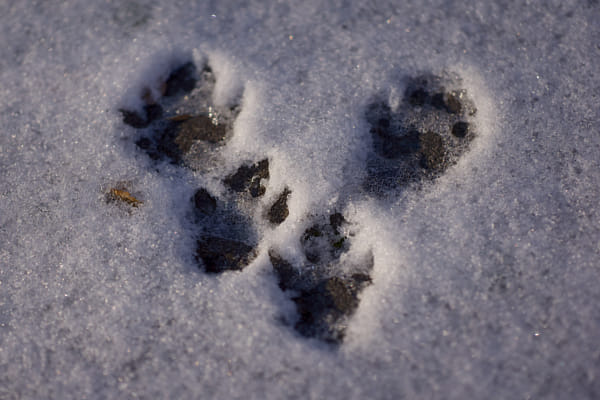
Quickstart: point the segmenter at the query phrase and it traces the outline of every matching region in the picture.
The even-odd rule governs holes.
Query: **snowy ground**
[[[0,1],[0,399],[228,398],[401,399],[600,399],[600,41],[600,5],[597,0],[547,1],[254,1],[20,1]],[[376,98],[393,107],[402,107],[407,79],[427,73],[461,84],[478,111],[469,121],[475,139],[438,178],[376,194],[365,189],[373,142],[367,110]],[[171,70],[186,61],[210,64],[217,82],[209,100],[218,107],[241,101],[230,138],[203,171],[153,161],[134,144],[141,133],[124,123],[119,109],[141,109],[140,93],[148,86],[155,95]],[[302,270],[301,235],[317,216],[342,212],[352,230],[342,262],[372,254],[371,283],[358,294],[361,303],[349,318],[343,341],[334,345],[300,335],[292,325],[298,313],[289,293],[281,291],[268,252],[273,248]],[[192,194],[201,186],[235,205],[221,180],[243,164],[268,158],[271,169],[264,196],[237,204],[252,224],[257,255],[243,270],[210,275],[194,257],[199,223],[190,216]],[[264,213],[285,187],[290,188],[289,215],[279,226],[268,222]],[[136,207],[106,201],[109,189],[123,185],[144,203]]]

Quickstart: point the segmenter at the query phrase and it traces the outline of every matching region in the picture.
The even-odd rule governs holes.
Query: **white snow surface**
[[[597,0],[459,1],[436,0],[402,1],[111,1],[0,1],[0,399],[210,399],[600,399],[600,5]],[[373,97],[384,93],[393,103],[404,91],[402,78],[423,73],[458,75],[478,110],[473,123],[478,133],[468,152],[437,181],[378,199],[361,190],[370,138],[364,110]],[[279,288],[266,251],[274,246],[291,259],[298,258],[298,238],[313,215],[340,208],[357,232],[350,243],[356,252],[373,251],[373,283],[362,292],[360,306],[351,319],[344,344],[334,347],[301,336],[281,320],[295,313],[293,302]],[[118,108],[140,106],[137,94],[186,60],[209,61],[218,80],[212,101],[224,105],[241,95],[242,107],[231,139],[223,149],[221,167],[207,175],[168,165],[159,172],[134,144],[135,130],[123,124]],[[266,195],[252,211],[260,240],[258,258],[241,272],[206,275],[194,259],[194,225],[188,220],[191,195],[200,185],[222,191],[215,178],[267,156],[272,164]],[[285,186],[292,189],[289,218],[276,229],[261,219],[265,208]],[[104,201],[107,189],[124,180],[145,203],[131,212]]]

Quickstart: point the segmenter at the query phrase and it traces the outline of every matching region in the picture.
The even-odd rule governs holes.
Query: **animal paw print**
[[[233,124],[240,108],[237,104],[227,107],[215,107],[211,100],[216,81],[211,67],[207,63],[199,70],[193,62],[187,62],[174,69],[165,81],[160,84],[157,95],[150,89],[144,89],[140,96],[144,104],[140,111],[121,109],[123,122],[140,131],[135,144],[160,166],[160,163],[168,162],[203,173],[218,163],[216,155],[233,134]],[[265,158],[256,162],[244,163],[234,172],[224,177],[221,184],[228,189],[220,199],[205,188],[196,189],[192,201],[194,218],[199,230],[196,251],[196,257],[201,267],[208,273],[216,273],[241,270],[251,263],[257,255],[255,248],[258,241],[253,221],[246,212],[238,207],[240,200],[253,200],[266,194],[265,184],[269,177],[269,160]],[[288,216],[287,200],[292,192],[286,187],[268,210],[265,217],[274,225],[280,225]]]
[[[305,257],[305,263],[299,267],[294,266],[283,258],[273,249],[269,251],[269,259],[278,278],[279,287],[289,295],[296,306],[298,317],[293,326],[302,336],[316,338],[332,344],[340,344],[343,340],[348,321],[359,305],[359,293],[371,283],[370,273],[373,266],[373,260],[371,255],[352,263],[340,263],[341,256],[349,250],[349,237],[354,234],[342,214],[336,212],[325,218],[317,218],[317,222],[306,229],[300,240]]]
[[[249,218],[242,215],[235,207],[236,202],[234,197],[245,197],[251,199],[263,196],[266,191],[264,184],[269,177],[269,163],[267,158],[256,163],[241,165],[236,172],[223,178],[223,184],[229,188],[229,202],[218,201],[202,188],[197,191],[194,197],[195,207],[198,213],[202,215],[203,220],[201,224],[203,232],[197,244],[197,258],[203,263],[205,271],[213,273],[218,273],[230,270],[241,270],[246,266],[256,257],[254,233],[248,228],[254,225]],[[268,211],[269,219],[276,224],[280,224],[288,216],[287,197],[291,192],[286,188],[282,194]],[[276,215],[275,219],[270,217]]]
[[[147,87],[141,95],[144,105],[142,111],[121,110],[124,123],[143,131],[135,143],[152,159],[158,161],[168,160],[172,163],[188,167],[201,172],[211,163],[209,157],[232,136],[232,126],[239,109],[237,105],[229,107],[215,107],[210,100],[215,84],[215,78],[212,70],[207,64],[199,71],[193,62],[187,62],[171,72],[166,81],[159,85],[157,94]]]
[[[442,78],[429,74],[407,79],[403,98],[398,106],[393,108],[387,100],[379,99],[373,102],[367,107],[366,118],[371,127],[370,131],[373,148],[367,167],[368,176],[365,186],[370,193],[382,194],[391,190],[401,188],[424,179],[431,180],[439,176],[450,166],[454,164],[467,149],[475,134],[469,120],[476,112],[476,108],[468,98],[466,90],[458,88],[458,79],[444,81]]]

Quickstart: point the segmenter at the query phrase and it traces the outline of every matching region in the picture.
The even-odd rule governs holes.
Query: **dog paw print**
[[[228,188],[226,201],[218,200],[210,195],[206,189],[202,188],[197,191],[194,196],[195,209],[202,219],[201,227],[203,231],[197,243],[197,258],[204,266],[205,271],[212,273],[218,273],[230,270],[243,270],[256,256],[255,246],[257,241],[255,232],[252,228],[253,222],[236,208],[237,201],[242,197],[253,199],[263,196],[266,192],[265,181],[269,179],[269,162],[267,158],[254,163],[242,164],[235,172],[226,176],[222,181],[223,185]]]
[[[382,194],[390,190],[405,187],[409,184],[426,179],[434,179],[440,175],[450,166],[456,163],[460,157],[467,149],[475,134],[470,121],[476,113],[476,109],[457,79],[443,79],[435,75],[428,74],[406,79],[406,89],[399,105],[392,107],[389,101],[379,98],[367,106],[366,119],[369,124],[373,147],[367,166],[368,177],[365,186],[370,193]]]
[[[188,167],[194,170],[201,171],[212,164],[210,158],[220,146],[223,146],[232,133],[232,126],[239,109],[238,105],[227,107],[215,107],[210,100],[215,84],[214,72],[207,64],[199,71],[194,63],[188,62],[173,70],[166,80],[160,84],[157,90],[145,89],[141,95],[144,105],[140,111],[121,109],[124,123],[142,131],[135,143],[152,159],[158,161],[167,160],[172,163]]]
[[[340,344],[343,340],[348,321],[359,306],[359,296],[362,290],[371,283],[370,272],[373,266],[373,261],[370,255],[359,263],[340,263],[341,256],[349,250],[349,237],[354,234],[342,214],[335,212],[327,218],[322,217],[305,230],[300,240],[306,262],[299,266],[294,266],[282,257],[272,248],[269,252],[269,258],[278,279],[279,287],[289,295],[296,306],[297,320],[292,323],[297,332],[306,337],[316,338],[332,344]]]
[[[255,231],[251,228],[254,222],[238,210],[235,205],[240,198],[252,199],[263,196],[266,192],[265,182],[269,177],[269,163],[267,158],[252,164],[244,164],[239,167],[236,172],[225,177],[222,182],[228,189],[228,201],[220,201],[213,197],[203,187],[194,194],[194,202],[197,213],[201,214],[203,232],[197,243],[197,256],[202,262],[207,272],[218,273],[230,270],[241,270],[251,262],[256,256],[255,248],[257,241]],[[292,192],[286,187],[266,212],[265,218],[269,220],[273,226],[281,224],[289,214],[287,199]]]
[[[256,256],[255,247],[257,240],[251,219],[239,210],[231,199],[218,199],[210,194],[206,189],[200,188],[195,193],[193,197],[194,208],[200,233],[196,246],[196,258],[207,273],[218,273],[230,270],[241,270],[251,262]]]

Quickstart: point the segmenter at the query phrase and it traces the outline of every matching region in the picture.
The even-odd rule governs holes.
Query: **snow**
[[[0,399],[37,398],[273,398],[405,398],[474,399],[495,398],[591,399],[600,397],[599,188],[600,4],[596,1],[461,2],[434,0],[414,2],[306,1],[207,2],[179,1],[42,1],[0,2],[0,256]],[[404,79],[423,73],[458,77],[478,111],[471,121],[476,136],[465,153],[437,179],[375,197],[363,188],[372,137],[364,111],[375,97],[383,96],[393,108],[402,102]],[[344,342],[336,347],[298,334],[288,322],[297,317],[294,303],[280,290],[267,253],[273,248],[298,266],[302,261],[301,235],[316,217],[340,211],[351,224],[350,251],[341,260],[355,260],[373,254],[372,283],[360,294],[360,305],[349,321]],[[133,143],[139,132],[123,123],[119,108],[141,109],[140,91],[149,86],[155,96],[172,69],[191,59],[199,67],[207,60],[217,78],[211,101],[219,107],[242,101],[231,139],[216,153],[213,167],[202,173],[166,163],[157,166]],[[265,197],[239,204],[255,223],[258,257],[242,271],[213,275],[205,273],[194,258],[198,226],[190,216],[192,195],[200,186],[225,199],[229,195],[220,180],[241,165],[268,157],[271,168]],[[292,189],[287,220],[277,227],[265,220],[264,213],[286,186]],[[106,191],[122,182],[144,203],[136,208],[106,202]]]

